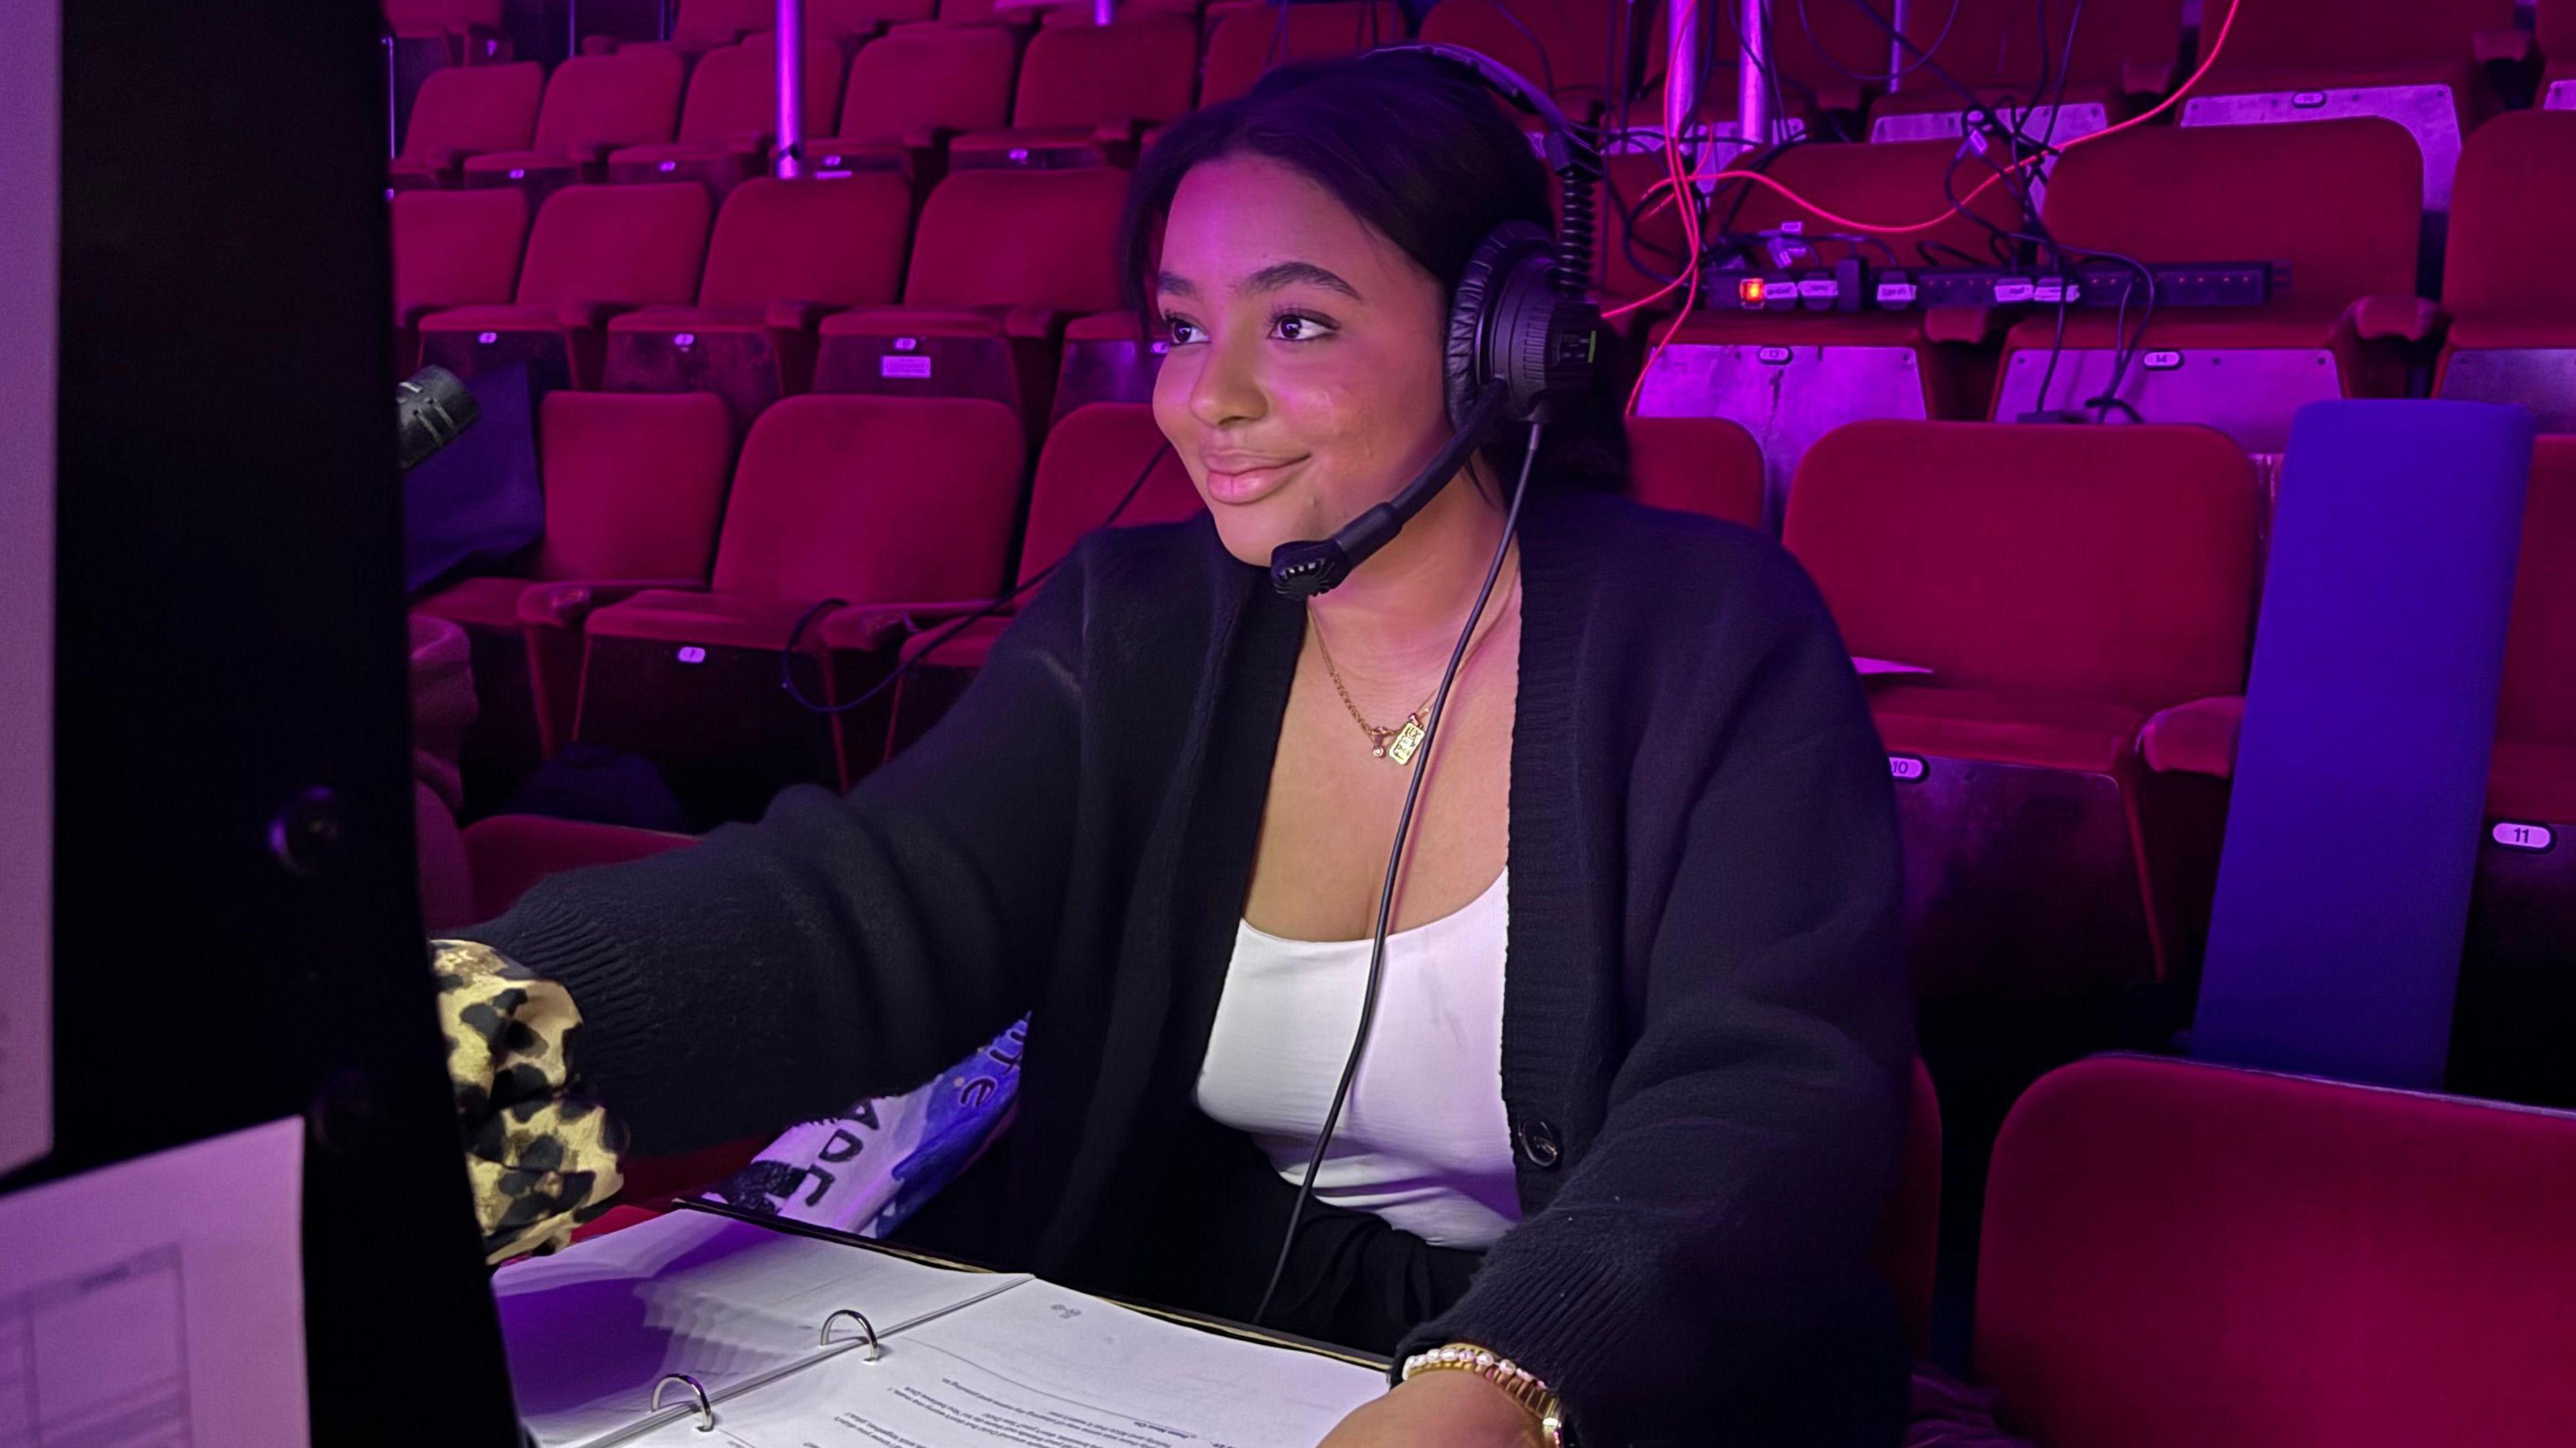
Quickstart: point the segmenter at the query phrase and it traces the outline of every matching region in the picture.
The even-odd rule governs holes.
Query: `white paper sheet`
[[[0,1448],[215,1448],[215,1444],[297,1448],[309,1442],[299,1242],[303,1122],[292,1117],[0,1198]]]
[[[896,1335],[875,1363],[846,1352],[716,1407],[716,1432],[702,1435],[691,1417],[635,1441],[650,1448],[685,1448],[717,1441],[735,1448],[1289,1448],[1311,1448],[1348,1412],[1385,1391],[1382,1373],[1325,1357],[1221,1337],[1034,1280]]]
[[[8,45],[0,46],[0,194],[10,198],[0,215],[0,370],[0,394],[12,399],[10,423],[0,429],[0,1174],[46,1153],[51,1147],[50,899],[52,685],[59,126],[59,5],[13,7]]]
[[[856,1309],[885,1337],[1022,1281],[1022,1276],[957,1272],[920,1265],[884,1253],[801,1237],[707,1213],[678,1211],[577,1245],[560,1254],[515,1263],[496,1274],[494,1285],[521,1418],[546,1448],[598,1441],[646,1419],[653,1388],[665,1373],[687,1373],[717,1397],[817,1356],[821,1323],[839,1308]],[[835,1337],[853,1334],[845,1319]]]

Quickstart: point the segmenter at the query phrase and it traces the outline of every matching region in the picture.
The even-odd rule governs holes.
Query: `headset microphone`
[[[1508,388],[1490,385],[1473,406],[1466,425],[1458,428],[1426,468],[1390,501],[1373,506],[1327,539],[1285,543],[1275,549],[1269,566],[1274,589],[1288,597],[1309,597],[1329,591],[1389,542],[1429,503],[1464,463],[1469,452],[1481,445],[1509,399]]]

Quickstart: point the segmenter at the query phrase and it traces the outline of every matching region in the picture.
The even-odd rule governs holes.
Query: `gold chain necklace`
[[[1351,718],[1369,739],[1373,755],[1400,767],[1409,764],[1427,736],[1427,713],[1436,698],[1438,688],[1396,726],[1373,726],[1358,710],[1332,658],[1320,621],[1309,612],[1320,656],[1330,680]],[[1483,642],[1494,630],[1516,597],[1520,580],[1516,569],[1511,589],[1491,622],[1472,638],[1461,661],[1461,672]]]

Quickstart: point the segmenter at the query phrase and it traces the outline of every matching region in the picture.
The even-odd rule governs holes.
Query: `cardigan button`
[[[1558,1165],[1562,1152],[1556,1128],[1544,1119],[1524,1118],[1515,1129],[1516,1142],[1521,1159],[1529,1166],[1539,1169],[1552,1169]]]

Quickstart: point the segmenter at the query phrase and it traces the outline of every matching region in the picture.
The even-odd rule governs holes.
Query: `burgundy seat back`
[[[703,580],[709,573],[730,470],[733,434],[730,415],[721,399],[710,393],[586,393],[556,389],[540,405],[546,523],[544,538],[532,571],[538,579]]]
[[[1200,104],[1212,104],[1246,94],[1269,67],[1287,62],[1345,56],[1406,38],[1403,11],[1386,0],[1312,0],[1299,5],[1256,4],[1233,7],[1212,22],[1207,39],[1200,84]]]
[[[2568,567],[2576,557],[2576,436],[2546,436],[2536,445],[2528,488],[2498,717],[2498,739],[2576,748],[2576,577]]]
[[[673,41],[698,43],[711,41],[730,45],[751,32],[774,25],[777,10],[774,0],[681,0],[671,31]]]
[[[1184,17],[1160,16],[1118,22],[1109,26],[1081,25],[1042,28],[1030,41],[1022,61],[1011,123],[1019,127],[1089,126],[1105,121],[1134,118],[1154,122],[1171,121],[1192,108],[1199,46],[1196,21]]]
[[[1553,95],[1560,103],[1586,107],[1603,102],[1605,76],[1610,73],[1607,49],[1612,7],[1603,0],[1439,0],[1422,19],[1420,38],[1425,41],[1460,45],[1492,57]],[[1660,25],[1647,33],[1662,34]]]
[[[2105,1056],[2045,1076],[2016,1104],[1995,1145],[1985,1207],[1976,1310],[1976,1376],[2001,1390],[2006,1424],[2054,1448],[2281,1448],[2285,1445],[2405,1444],[2524,1448],[2564,1444],[2576,1412],[2576,1240],[2566,1223],[2576,1192],[2576,1118],[2567,1114],[2159,1059]]]
[[[635,306],[692,301],[698,290],[712,207],[705,188],[691,182],[624,186],[572,186],[554,193],[542,206],[527,247],[516,299],[522,306],[550,306],[575,302],[609,302]]]
[[[2563,323],[2576,320],[2576,278],[2565,263],[2569,236],[2576,233],[2576,187],[2568,183],[2576,171],[2576,111],[2519,111],[2489,119],[2468,138],[2455,176],[2442,297],[2452,311],[2511,316],[2546,308]],[[2576,345],[2575,332],[2558,345]]]
[[[2069,152],[2052,170],[2044,208],[2050,232],[2065,243],[2117,252],[2151,262],[2216,261],[2286,262],[2290,267],[2288,304],[2334,311],[2367,294],[2412,294],[2416,284],[2423,164],[2412,135],[2392,122],[2371,116],[2291,124],[2137,129]]]
[[[1127,186],[1127,173],[1110,167],[1055,170],[973,169],[953,173],[936,187],[921,214],[904,294],[906,304],[948,307],[1027,305],[1080,313],[1110,310],[1121,304],[1114,255],[1116,229]]]
[[[597,824],[533,815],[497,815],[481,820],[463,831],[464,850],[472,874],[475,920],[488,920],[503,913],[540,879],[567,870],[643,858],[694,843],[693,837],[625,826]]]
[[[1116,516],[1115,527],[1176,521],[1196,516],[1204,506],[1177,454],[1168,448],[1148,404],[1096,401],[1065,415],[1050,431],[1035,473],[1018,574],[1022,583],[1064,558],[1084,535],[1105,524],[1132,487],[1135,495]]]
[[[774,134],[777,120],[777,74],[774,42],[766,35],[755,35],[750,41],[709,52],[691,72],[678,132],[681,141],[710,142]],[[829,135],[838,111],[841,83],[839,47],[830,40],[814,39],[806,44],[802,94],[803,124],[806,135]]]
[[[534,61],[501,65],[445,67],[428,75],[417,93],[401,153],[403,160],[427,162],[448,153],[473,153],[523,149],[530,144],[545,82],[544,68]]]
[[[513,296],[526,229],[526,199],[516,188],[459,191],[421,190],[400,192],[393,198],[391,220],[396,315],[412,316],[426,308],[509,301]]]
[[[840,136],[853,140],[891,140],[916,127],[941,127],[961,131],[994,130],[1008,125],[1019,44],[1010,31],[996,26],[963,26],[892,34],[868,44],[852,61],[837,129]]]
[[[2118,86],[2124,65],[2172,66],[2180,49],[2182,0],[2090,0],[2083,10],[2064,4],[2037,12],[2023,0],[1962,0],[1961,5],[1907,5],[1904,32],[1915,49],[1904,49],[1900,70],[1927,51],[1939,66],[1972,86],[2015,87],[2024,101],[2044,73],[2049,79],[2049,96],[2058,93],[2058,75],[2068,76],[2070,85]],[[1931,65],[1916,65],[1893,88],[1905,92],[1937,92],[1947,88]],[[2224,11],[2225,0],[2211,7],[2211,26]],[[2070,25],[2076,26],[2071,51],[2067,45]]]
[[[2515,0],[2239,0],[2215,76],[2239,69],[2293,69],[2321,71],[2469,61],[2477,33],[2515,28]],[[2200,30],[2201,55],[2205,59],[2218,41],[2219,21],[2227,14],[2228,0],[2211,0]]]
[[[1759,526],[1764,512],[1764,462],[1758,443],[1744,427],[1730,420],[1711,417],[1631,417],[1625,423],[1630,454],[1630,496],[1650,506],[1700,514],[1750,526]]]
[[[773,301],[807,301],[843,307],[892,303],[900,286],[910,219],[910,191],[901,177],[888,173],[866,173],[827,181],[785,181],[755,177],[732,190],[716,223],[697,300],[705,307],[761,306]]]
[[[2225,435],[2195,426],[2053,427],[1877,420],[1853,423],[1828,435],[1805,455],[1790,494],[1784,540],[1814,576],[1854,653],[1931,668],[1939,686],[2034,691],[2154,710],[2243,688],[2251,635],[2260,499],[2250,461]]]
[[[581,153],[597,147],[661,143],[671,139],[680,106],[685,66],[678,56],[667,48],[631,46],[613,55],[573,57],[558,65],[548,85],[531,144],[533,150],[560,155]]]
[[[809,394],[786,399],[763,412],[746,441],[725,515],[713,578],[717,591],[867,603],[987,598],[1000,591],[1019,503],[1024,447],[1019,418],[1009,407],[989,400]]]

